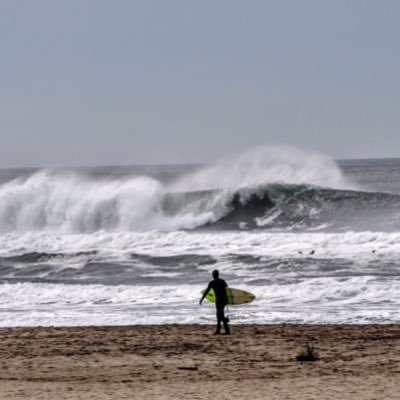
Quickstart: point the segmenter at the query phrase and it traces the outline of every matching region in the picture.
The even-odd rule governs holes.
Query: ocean
[[[251,304],[228,307],[231,323],[358,323],[400,323],[400,159],[343,160],[335,161],[316,153],[279,147],[258,149],[224,159],[212,165],[186,165],[37,169],[0,169],[0,326],[67,326],[190,323],[215,323],[215,307],[206,301],[199,306],[200,292],[211,279],[212,270],[217,269],[230,286],[246,290],[257,296]]]

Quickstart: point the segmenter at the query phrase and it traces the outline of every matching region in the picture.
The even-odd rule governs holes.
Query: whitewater
[[[212,304],[198,305],[201,290],[211,278],[211,271],[217,268],[230,286],[245,289],[255,294],[258,299],[249,305],[230,307],[229,312],[232,323],[400,323],[400,246],[400,160],[333,160],[314,152],[282,147],[264,147],[226,158],[212,165],[194,165],[0,170],[0,326],[56,326],[188,323],[212,323],[215,317]]]

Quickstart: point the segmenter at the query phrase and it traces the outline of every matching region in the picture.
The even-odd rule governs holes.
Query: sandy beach
[[[5,399],[164,399],[177,398],[200,399],[212,396],[223,399],[237,399],[245,397],[255,399],[398,399],[400,379],[400,325],[262,325],[232,326],[232,336],[213,336],[213,326],[199,325],[163,325],[155,326],[48,328],[0,328],[0,368],[1,373],[0,398]],[[306,347],[306,343],[313,344],[319,360],[311,362],[300,362],[295,359]]]

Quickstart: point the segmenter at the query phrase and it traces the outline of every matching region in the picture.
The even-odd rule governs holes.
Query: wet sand
[[[213,336],[213,326],[197,325],[164,325],[154,326],[51,328],[0,328],[0,399],[161,399],[202,399],[209,397],[224,399],[290,399],[304,400],[325,399],[400,399],[400,325],[310,325],[262,325],[232,326],[232,336]],[[305,348],[307,343],[313,344],[319,360],[311,362],[300,362],[295,359]]]

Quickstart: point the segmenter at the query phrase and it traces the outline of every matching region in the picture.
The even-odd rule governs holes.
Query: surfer
[[[213,288],[216,299],[215,306],[216,304],[217,328],[215,334],[217,335],[221,334],[221,322],[223,323],[226,335],[230,335],[230,331],[228,323],[228,318],[225,317],[224,313],[224,309],[227,304],[226,288],[228,287],[227,283],[223,279],[219,278],[219,270],[214,270],[212,274],[214,279],[209,282],[208,286],[201,299],[199,303],[201,305],[203,300],[207,295],[210,290]]]

